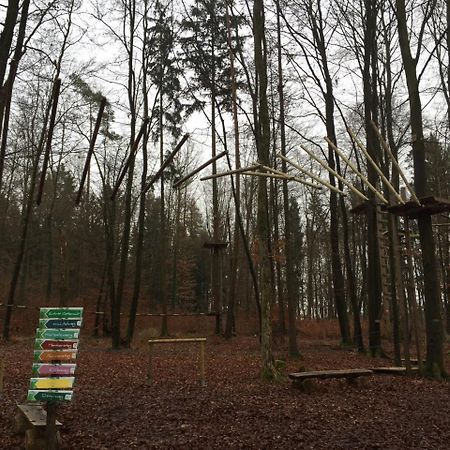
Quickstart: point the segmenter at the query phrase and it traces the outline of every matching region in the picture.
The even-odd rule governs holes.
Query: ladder
[[[377,238],[379,257],[380,278],[382,295],[382,306],[380,310],[380,314],[379,321],[383,318],[386,322],[390,320],[389,311],[392,300],[391,291],[391,270],[389,244],[389,214],[381,209],[381,204],[376,204],[376,211]]]

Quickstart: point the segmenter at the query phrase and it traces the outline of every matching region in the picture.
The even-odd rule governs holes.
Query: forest
[[[288,396],[286,372],[379,366],[405,367],[405,374],[432,391],[426,401],[440,402],[448,393],[450,314],[450,5],[444,0],[109,0],[0,0],[0,361],[6,389],[11,382],[10,406],[20,396],[27,378],[27,341],[30,353],[39,307],[82,307],[87,366],[80,376],[103,382],[94,368],[97,346],[106,367],[109,356],[122,368],[128,355],[138,352],[137,370],[144,372],[148,339],[206,336],[215,350],[211,359],[224,365],[240,349],[237,372],[229,375],[230,381],[251,376],[259,394],[247,386],[250,402],[273,382]],[[124,441],[116,447],[68,431],[81,448],[240,448],[245,431],[222,446],[209,439],[164,441],[164,427],[159,430],[161,441]],[[357,445],[341,437],[305,448],[444,448],[448,424],[443,417],[438,440],[406,445],[388,440],[372,447],[371,433]],[[247,448],[296,448],[296,441],[285,435],[278,443],[269,438],[260,445],[250,437]],[[195,355],[196,348],[168,354],[167,378],[177,385],[177,374],[170,372],[181,355]],[[157,383],[157,400],[180,405],[184,401]],[[325,356],[313,342],[332,344],[334,350]],[[216,364],[206,372],[220,379]],[[91,398],[82,401],[99,404],[107,401]],[[198,397],[190,391],[188,405]]]

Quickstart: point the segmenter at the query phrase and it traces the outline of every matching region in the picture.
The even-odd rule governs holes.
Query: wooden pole
[[[190,136],[187,132],[172,152],[167,158],[160,168],[140,194],[145,194],[151,187],[154,183],[158,181],[161,176],[166,168],[171,162],[178,152],[182,147],[189,137]]]
[[[4,360],[2,357],[0,360],[0,397],[2,393],[3,392],[4,380]]]
[[[125,164],[113,189],[110,199],[114,200],[116,195],[132,161],[134,160],[140,141],[144,134],[147,126],[150,120],[148,117],[144,119],[138,134],[134,142],[128,158]]]
[[[205,168],[212,163],[216,161],[221,158],[227,154],[227,151],[223,151],[223,152],[215,156],[204,163],[193,171],[188,174],[184,177],[174,183],[172,187],[176,188],[185,182],[190,178]]]
[[[326,141],[334,150],[341,158],[353,171],[363,182],[384,204],[388,204],[388,201],[384,197],[368,180],[349,160],[338,148],[328,137],[323,137]]]
[[[279,153],[278,157],[290,164],[297,169],[303,173],[304,173],[312,178],[319,183],[325,186],[329,189],[344,196],[346,196],[346,194],[337,188],[326,181],[318,177],[309,171],[303,168],[299,165],[280,154]]]
[[[205,342],[201,340],[200,345],[200,354],[199,358],[200,358],[199,362],[200,366],[200,371],[201,387],[206,387],[205,365]]]
[[[366,196],[356,188],[337,172],[331,168],[325,163],[317,157],[303,145],[299,146],[312,158],[328,171],[335,176],[353,192],[360,198],[363,200],[367,201],[369,200],[367,196]]]
[[[152,363],[153,345],[154,345],[153,342],[149,341],[149,356],[148,365],[147,380],[147,384],[151,384],[152,380]]]
[[[95,144],[101,123],[101,121],[106,103],[106,98],[102,97],[100,104],[98,113],[95,125],[91,139],[89,149],[87,154],[83,172],[79,188],[75,202],[77,206],[80,202],[81,198],[85,181],[89,170],[90,165],[90,161],[94,150]]]
[[[411,186],[410,185],[404,173],[400,167],[396,159],[392,153],[388,145],[381,134],[377,126],[373,120],[371,120],[371,124],[379,139],[386,153],[390,159],[392,163],[397,170],[403,181],[404,181],[405,185],[410,193],[413,201],[420,205],[420,202]]]
[[[260,166],[259,164],[255,164],[248,167],[236,169],[216,174],[214,174],[200,178],[201,181],[205,181],[210,179],[222,177],[239,173],[241,173],[258,169]]]
[[[57,403],[52,401],[47,401],[47,409],[46,430],[47,446],[47,450],[56,450],[58,446],[57,439],[56,415]]]
[[[300,178],[294,176],[290,176],[286,174],[283,175],[275,173],[258,172],[252,171],[247,171],[242,174],[244,175],[257,176],[258,176],[278,179],[295,181],[308,186],[312,187],[316,189],[322,189],[322,187],[316,184],[314,184]]]
[[[346,128],[348,132],[354,141],[360,149],[364,154],[369,162],[373,167],[387,187],[392,194],[401,204],[405,203],[402,198],[389,181],[384,174],[377,164],[369,154],[368,152],[353,132],[350,128]]]
[[[407,258],[408,281],[407,285],[409,306],[411,311],[412,325],[413,325],[419,371],[423,372],[423,363],[420,338],[421,334],[421,330],[419,317],[416,300],[416,291],[414,281],[414,266],[412,256],[412,247],[410,229],[409,221],[408,217],[405,217],[404,221],[405,235]]]

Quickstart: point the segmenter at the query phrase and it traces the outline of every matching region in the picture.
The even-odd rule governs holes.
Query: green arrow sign
[[[64,308],[40,308],[40,319],[81,319],[83,311],[83,307],[68,307]]]
[[[63,340],[67,339],[70,340],[79,338],[80,333],[78,329],[36,329],[36,339],[46,339]]]
[[[78,329],[81,327],[82,319],[39,319],[39,328],[44,329],[56,328],[59,329]]]
[[[51,401],[71,401],[73,396],[73,391],[61,390],[48,391],[44,390],[29,390],[28,392],[27,401],[34,401],[38,402]]]

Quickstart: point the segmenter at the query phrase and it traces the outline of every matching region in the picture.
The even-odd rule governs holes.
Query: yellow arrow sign
[[[55,377],[51,378],[30,378],[30,389],[72,389],[74,382],[75,377]]]

